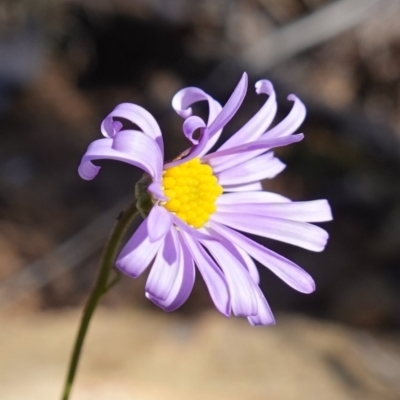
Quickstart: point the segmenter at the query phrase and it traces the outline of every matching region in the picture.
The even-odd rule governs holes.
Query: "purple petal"
[[[103,136],[111,138],[115,136],[115,134],[119,132],[122,128],[123,127],[122,123],[118,121],[114,121],[112,117],[107,116],[103,121],[101,125],[101,129]]]
[[[264,140],[268,140],[276,138],[289,136],[295,132],[302,123],[306,114],[306,110],[304,104],[294,95],[289,95],[288,99],[295,102],[292,109],[286,118],[273,128],[265,133],[260,137]],[[254,148],[252,152],[247,151],[243,153],[241,152],[234,157],[230,156],[231,152],[224,153],[221,147],[221,149],[206,156],[204,160],[211,160],[210,164],[213,168],[215,172],[219,172],[262,154],[263,150],[261,148],[258,150]]]
[[[146,218],[137,229],[122,250],[117,259],[116,266],[124,273],[132,278],[136,278],[146,269],[153,259],[160,248],[163,240],[156,242],[150,242],[148,234],[148,220]]]
[[[241,104],[245,95],[247,87],[247,74],[244,73],[239,83],[231,96],[221,111],[210,125],[202,131],[202,135],[198,145],[194,145],[190,151],[189,155],[182,159],[168,163],[165,167],[170,168],[174,166],[179,165],[192,159],[201,156],[205,153],[205,149],[209,148],[208,144],[213,135],[217,134],[234,115]],[[188,133],[185,132],[186,136],[190,131],[194,125],[199,126],[199,117],[189,117],[192,118],[196,118],[196,125],[193,121],[187,129]]]
[[[219,149],[220,150],[226,149],[232,147],[252,141],[260,137],[268,128],[275,116],[277,108],[276,97],[272,83],[267,80],[261,80],[256,83],[256,90],[257,94],[263,93],[270,96],[264,105],[253,118],[252,118],[238,131],[222,145]]]
[[[113,139],[112,149],[113,149],[131,156],[140,159],[143,164],[146,162],[150,167],[147,172],[158,182],[161,178],[163,166],[163,156],[161,151],[154,140],[148,136],[144,135],[142,132],[131,130],[126,130],[117,133]]]
[[[304,104],[294,95],[289,95],[288,99],[295,102],[292,109],[286,118],[273,128],[262,135],[261,138],[250,143],[251,147],[246,147],[246,144],[239,145],[228,149],[221,149],[209,154],[204,157],[204,160],[209,161],[215,171],[221,171],[243,162],[260,154],[268,148],[267,144],[270,143],[270,148],[287,145],[302,139],[302,137],[295,140],[286,142],[285,140],[276,142],[272,139],[282,138],[291,135],[296,131],[303,121],[306,114],[306,110]],[[233,157],[226,157],[236,153],[240,153]]]
[[[271,250],[266,248],[240,233],[220,224],[214,223],[210,223],[213,229],[237,246],[240,247],[252,257],[269,269],[282,280],[297,291],[304,293],[312,293],[315,289],[315,284],[312,278],[309,274],[296,264]]]
[[[180,261],[180,247],[176,237],[177,236],[172,234],[172,228],[169,233],[166,235],[161,248],[158,252],[156,256],[148,277],[145,290],[153,297],[155,297],[161,300],[166,300],[171,291],[173,284],[178,273]]]
[[[158,145],[163,155],[163,143],[161,131],[155,119],[148,111],[141,107],[137,105],[130,103],[122,103],[115,108],[106,118],[103,122],[101,126],[101,130],[104,136],[108,136],[112,137],[110,134],[109,121],[113,118],[121,118],[126,119],[138,126],[145,134],[153,139]]]
[[[290,202],[291,200],[285,197],[275,193],[264,191],[258,191],[256,192],[244,192],[230,193],[226,193],[218,197],[216,204],[219,205],[231,205],[249,203],[273,203]]]
[[[188,225],[179,218],[174,215],[173,216],[173,222],[178,228],[187,233],[198,240],[213,240],[215,239],[211,236],[205,231],[201,231],[197,229],[195,229]]]
[[[178,271],[169,294],[164,301],[147,293],[145,295],[157,305],[166,311],[169,312],[176,310],[186,301],[192,291],[195,279],[195,274],[194,263],[190,253],[181,239],[177,238],[177,242],[179,246],[180,253]],[[171,232],[175,235],[178,235],[174,228]]]
[[[117,121],[113,121],[112,126],[113,126],[114,134],[117,133],[123,128],[123,124],[121,122]]]
[[[232,312],[237,316],[246,316],[256,315],[257,311],[257,301],[254,289],[255,284],[253,281],[244,265],[239,261],[241,258],[233,244],[218,236],[218,241],[201,241],[202,245],[204,245],[210,253],[224,273],[229,289],[231,296]]]
[[[90,180],[94,178],[98,173],[101,168],[100,166],[95,166],[92,162],[88,161],[84,161],[84,159],[83,158],[78,168],[78,172],[81,178],[85,180]],[[94,143],[94,142],[90,145],[91,147]],[[99,139],[102,140],[104,139]]]
[[[194,116],[187,118],[184,122],[183,126],[183,130],[186,137],[195,145],[199,144],[199,140],[193,138],[193,136],[194,132],[198,129],[204,128],[206,125],[203,120],[199,117],[195,116]]]
[[[174,161],[165,165],[168,168],[181,164],[194,158],[205,154],[205,150],[210,148],[209,142],[211,138],[221,130],[229,121],[234,115],[244,99],[247,87],[247,74],[244,73],[238,85],[225,105],[213,121],[203,130],[201,139],[198,145],[193,146],[188,156],[180,160]],[[194,120],[191,120],[186,128],[184,124],[185,135],[188,137],[192,137],[193,131],[201,127],[202,121],[199,117],[189,117]]]
[[[231,312],[230,296],[227,283],[224,276],[219,268],[208,254],[195,239],[185,232],[181,232],[182,237],[194,260],[201,274],[208,289],[210,296],[216,307],[223,315],[229,317]]]
[[[251,257],[244,251],[239,247],[236,246],[236,248],[243,260],[243,263],[245,266],[254,282],[258,285],[260,282],[260,277],[258,269]]]
[[[287,136],[293,134],[300,126],[303,122],[305,118],[306,114],[306,109],[304,105],[298,97],[292,94],[287,97],[287,99],[294,102],[293,106],[288,116],[273,128],[265,133],[265,136],[269,138],[274,138]]]
[[[172,100],[172,106],[174,109],[181,117],[186,119],[192,115],[192,110],[190,106],[197,102],[202,101],[207,101],[209,106],[209,112],[208,125],[214,120],[217,114],[221,111],[222,107],[217,101],[200,89],[195,87],[189,87],[183,89],[176,93]]]
[[[199,101],[207,101],[209,108],[209,113],[207,125],[211,124],[220,112],[222,108],[220,104],[210,96],[200,89],[194,87],[191,87],[180,90],[174,97],[172,101],[172,105],[175,110],[181,117],[186,118],[190,117],[192,113],[191,105]],[[212,136],[208,141],[202,150],[198,155],[201,156],[209,151],[216,142],[220,136],[222,129],[221,129]]]
[[[153,194],[155,198],[162,201],[166,201],[168,200],[166,196],[165,196],[160,182],[152,182],[148,187],[148,191]]]
[[[328,235],[326,231],[319,227],[303,222],[292,221],[283,219],[254,215],[243,213],[236,213],[220,212],[218,211],[211,216],[212,220],[241,231],[277,240],[304,248],[312,251],[319,252],[324,249],[328,239]]]
[[[300,141],[304,138],[304,134],[297,134],[286,137],[272,138],[273,139],[268,138],[264,135],[259,139],[252,142],[243,144],[238,146],[223,150],[211,153],[203,157],[203,160],[208,162],[214,168],[214,160],[215,160],[222,156],[229,155],[239,155],[242,153],[246,153],[251,152],[255,150],[263,150],[263,152],[276,147],[280,147],[288,145]],[[237,165],[244,161],[240,159],[235,162],[234,166]]]
[[[123,131],[116,134],[114,138],[106,138],[97,140],[91,143],[83,157],[78,170],[80,176],[84,179],[89,180],[94,178],[97,174],[100,168],[93,165],[92,160],[109,159],[125,162],[135,166],[143,170],[156,180],[161,180],[162,166],[163,161],[161,152],[154,140],[140,132],[136,131]]]
[[[253,159],[262,154],[268,151],[269,155],[274,153],[265,149],[260,149],[256,150],[248,151],[244,152],[240,152],[234,155],[229,155],[218,157],[220,156],[212,156],[211,154],[215,154],[218,152],[210,153],[210,157],[209,162],[210,166],[212,166],[214,173],[219,173],[226,170],[241,164],[249,160]]]
[[[265,297],[259,288],[257,286],[256,290],[256,294],[258,309],[257,315],[248,317],[248,320],[252,326],[262,326],[271,325],[275,324],[275,319],[268,303]]]
[[[222,129],[221,129],[212,136],[211,138],[209,137],[203,148],[199,151],[197,156],[200,157],[208,153],[208,152],[215,144],[218,140],[222,132]]]
[[[234,115],[242,103],[246,93],[247,89],[247,74],[244,72],[239,82],[231,96],[221,111],[217,116],[207,128],[208,133],[210,138],[221,129],[225,126]]]
[[[259,191],[264,190],[260,181],[255,181],[257,182],[252,182],[247,184],[231,185],[224,185],[223,187],[224,191],[229,192],[242,192],[255,191]]]
[[[149,214],[148,219],[148,230],[149,238],[151,242],[155,242],[165,237],[170,230],[172,225],[172,214],[168,211],[162,206],[154,205]]]
[[[330,206],[326,200],[315,200],[315,201],[275,203],[258,203],[256,204],[250,201],[246,203],[236,204],[232,202],[229,204],[219,204],[218,211],[222,212],[239,213],[244,213],[291,220],[303,222],[323,222],[332,220],[332,216]]]
[[[286,166],[280,160],[276,158],[270,153],[266,153],[229,169],[223,171],[217,174],[218,182],[221,185],[232,185],[243,184],[256,181],[260,181],[267,178],[273,178],[283,170]]]

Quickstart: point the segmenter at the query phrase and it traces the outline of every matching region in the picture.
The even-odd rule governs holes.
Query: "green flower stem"
[[[108,284],[110,272],[113,267],[122,241],[125,233],[137,214],[136,204],[132,203],[119,217],[111,233],[108,241],[103,252],[98,273],[97,278],[85,306],[80,325],[75,342],[69,365],[67,377],[62,396],[62,400],[68,400],[71,392],[85,337],[93,314],[102,296],[116,283],[115,279]]]

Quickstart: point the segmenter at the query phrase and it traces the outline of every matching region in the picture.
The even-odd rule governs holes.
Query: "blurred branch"
[[[230,59],[222,61],[200,86],[214,93],[228,93],[244,69],[254,77],[263,76],[269,70],[292,58],[301,52],[323,43],[344,32],[357,26],[376,12],[379,6],[390,6],[394,1],[372,0],[338,0],[304,17],[277,29],[269,35],[238,55]],[[309,114],[321,116],[332,126],[340,126],[340,134],[347,134],[374,151],[375,156],[386,163],[390,162],[395,166],[399,166],[400,154],[399,142],[389,127],[384,124],[371,121],[367,116],[354,110],[335,110],[310,98],[302,97],[308,105]],[[281,92],[286,92],[288,79],[277,71],[268,74],[273,79],[275,87],[282,88]],[[291,82],[291,91],[295,89],[295,84]]]
[[[297,0],[297,4],[298,2],[305,11],[310,11],[311,9],[310,5],[305,1],[307,0]]]
[[[28,294],[34,291],[42,288],[47,284],[67,271],[72,269],[80,265],[103,246],[107,238],[108,233],[111,228],[113,223],[118,215],[126,206],[131,200],[131,198],[123,200],[102,214],[72,237],[50,252],[43,258],[28,265],[11,277],[0,284],[0,308],[8,308]]]
[[[237,66],[253,75],[260,75],[268,70],[306,50],[323,43],[332,38],[356,26],[374,13],[378,5],[382,5],[382,0],[338,0],[308,15],[278,29],[255,44],[232,58],[222,61],[206,80],[207,86],[212,87],[218,83],[221,87],[224,82],[231,87],[231,82],[225,77],[233,74],[232,66]]]

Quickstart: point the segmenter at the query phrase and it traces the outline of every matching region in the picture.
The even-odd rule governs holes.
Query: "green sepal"
[[[145,218],[149,215],[150,211],[154,205],[154,203],[151,195],[148,191],[148,188],[152,181],[151,177],[147,174],[144,174],[140,180],[136,183],[135,188],[136,205],[137,209],[143,218]]]

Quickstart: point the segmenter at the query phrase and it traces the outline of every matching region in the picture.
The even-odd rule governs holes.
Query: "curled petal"
[[[271,82],[267,80],[261,80],[256,83],[256,90],[257,94],[263,93],[270,96],[264,105],[253,118],[252,118],[238,131],[222,145],[219,149],[220,150],[226,149],[232,147],[249,142],[258,138],[266,131],[272,122],[275,116],[277,108],[275,91]]]
[[[162,155],[159,148],[153,139],[138,131],[121,131],[115,135],[113,139],[109,138],[105,138],[97,140],[91,143],[83,157],[80,165],[78,171],[80,175],[83,179],[90,180],[94,178],[100,169],[92,164],[92,160],[109,159],[116,160],[128,163],[137,167],[145,171],[155,180],[160,180],[162,171]]]
[[[225,105],[215,118],[203,131],[199,143],[193,146],[188,156],[180,160],[174,161],[166,164],[166,168],[170,168],[188,161],[194,158],[205,154],[205,150],[210,148],[209,143],[210,139],[221,130],[232,117],[240,106],[244,98],[247,87],[247,74],[244,73],[238,85]],[[190,123],[185,135],[191,134],[193,127],[196,126],[196,130],[200,125],[200,118],[196,117],[189,117],[197,119]]]
[[[148,219],[145,219],[137,229],[133,235],[124,247],[118,257],[115,265],[125,274],[133,278],[137,278],[149,265],[162,245],[162,240],[155,242],[150,242],[148,230]]]
[[[124,130],[114,136],[112,147],[116,150],[131,156],[134,157],[140,157],[143,164],[146,163],[152,166],[152,168],[144,171],[149,173],[152,178],[156,181],[160,181],[163,167],[163,156],[161,151],[154,140],[151,138],[138,131],[130,130]]]
[[[306,114],[306,109],[304,105],[298,97],[293,94],[290,94],[287,99],[294,102],[293,106],[290,112],[284,120],[283,120],[273,128],[265,133],[266,137],[270,138],[283,137],[293,134],[300,126],[303,122],[305,118]]]
[[[309,274],[296,264],[282,256],[263,246],[238,232],[227,227],[213,222],[209,225],[215,230],[237,246],[241,248],[260,263],[270,270],[287,284],[296,290],[303,293],[312,293],[315,289],[315,284],[312,278]]]
[[[193,138],[193,136],[194,132],[198,129],[204,128],[206,126],[203,120],[197,116],[194,116],[187,118],[184,122],[183,126],[183,130],[186,137],[195,145],[199,144],[199,140]]]
[[[313,251],[320,252],[325,248],[328,238],[327,232],[321,228],[304,222],[291,221],[289,220],[245,213],[220,212],[218,211],[212,215],[211,219],[215,221],[241,231],[269,238],[301,247]]]
[[[159,147],[163,154],[163,143],[161,131],[154,117],[145,109],[135,104],[129,103],[122,103],[115,108],[106,118],[101,125],[102,134],[107,137],[113,137],[116,132],[109,127],[114,118],[122,118],[128,120],[138,126],[142,131],[144,133],[153,139]],[[122,125],[120,125],[120,130]]]
[[[234,167],[221,172],[217,174],[219,184],[222,185],[244,184],[249,182],[260,181],[267,178],[273,178],[282,171],[283,171],[286,166],[278,159],[274,157],[272,153],[266,153],[245,162]]]
[[[148,230],[149,238],[151,242],[156,242],[164,238],[171,228],[172,224],[172,214],[166,210],[163,206],[154,205],[149,214],[148,219]]]
[[[172,106],[177,113],[183,118],[186,119],[192,115],[192,109],[190,106],[197,102],[202,101],[208,101],[209,111],[208,125],[215,119],[216,115],[220,112],[222,108],[220,104],[214,99],[209,95],[202,90],[198,88],[194,87],[189,87],[183,89],[176,93],[172,100]]]
[[[180,91],[174,96],[172,101],[172,105],[176,112],[182,117],[186,119],[192,115],[192,109],[189,107],[193,104],[200,101],[207,101],[209,108],[209,113],[207,125],[209,125],[214,121],[216,117],[220,112],[222,108],[219,102],[218,102],[199,88],[192,87],[188,87]],[[212,147],[216,142],[220,136],[222,129],[220,129],[210,138],[208,140],[204,147],[199,154],[199,157],[207,153]]]
[[[94,178],[98,173],[101,168],[102,167],[94,165],[91,161],[83,161],[82,159],[81,163],[78,168],[78,172],[81,178],[85,180],[90,180]]]
[[[304,120],[306,113],[306,109],[304,105],[294,94],[288,96],[288,100],[295,102],[290,112],[286,118],[273,128],[263,134],[261,138],[267,141],[271,139],[288,136],[293,134],[297,130]],[[251,151],[241,152],[232,157],[230,152],[224,153],[225,148],[218,150],[214,153],[207,155],[208,159],[212,160],[210,163],[215,171],[219,172],[262,154],[264,151],[260,146],[259,149],[255,148]]]
[[[101,125],[101,129],[103,136],[112,138],[117,133],[121,130],[123,126],[121,122],[117,121],[114,121],[112,117],[107,116],[103,121]]]

